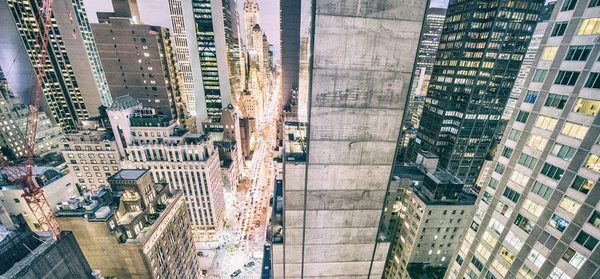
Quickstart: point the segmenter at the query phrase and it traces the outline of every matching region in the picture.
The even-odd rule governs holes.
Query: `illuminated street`
[[[246,183],[241,183],[235,194],[236,200],[228,213],[227,227],[221,232],[222,248],[212,251],[216,252],[216,258],[212,263],[207,278],[230,278],[231,273],[241,269],[240,278],[259,278],[261,270],[263,251],[266,239],[266,228],[271,212],[269,201],[273,192],[273,170],[272,151],[274,147],[276,128],[276,118],[280,115],[276,112],[279,107],[280,97],[273,92],[279,92],[279,81],[277,81],[275,87],[267,98],[262,119],[256,124],[263,129],[257,132],[256,147],[251,160],[248,165]],[[248,267],[243,266],[251,262],[255,263]]]

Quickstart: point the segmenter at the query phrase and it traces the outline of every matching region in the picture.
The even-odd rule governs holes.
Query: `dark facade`
[[[280,28],[281,52],[280,56],[281,62],[281,91],[283,103],[284,106],[289,105],[291,100],[291,91],[298,88],[299,79],[300,41],[300,29],[301,1],[292,1],[280,0]]]
[[[466,1],[452,0],[448,8],[442,34],[417,136],[409,145],[409,161],[415,158],[418,151],[423,150],[434,152],[440,156],[440,167],[446,169],[465,182],[465,188],[474,184],[491,145],[495,130],[498,125],[534,30],[543,1],[539,0],[516,1],[500,0],[491,1],[473,0]]]
[[[49,239],[42,243],[31,231],[15,231],[8,235],[0,244],[0,278],[38,279],[39,278],[57,279],[66,278],[93,278],[92,271],[81,250],[72,232],[68,231],[62,231],[57,240]]]

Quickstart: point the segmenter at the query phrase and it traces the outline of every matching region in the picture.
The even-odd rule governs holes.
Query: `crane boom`
[[[32,167],[36,144],[36,139],[39,115],[40,102],[43,91],[43,85],[46,68],[49,40],[49,34],[52,27],[52,14],[53,0],[31,0],[32,5],[39,4],[38,13],[39,38],[38,42],[40,51],[34,55],[32,61],[34,70],[37,69],[30,93],[30,99],[25,137],[26,141],[24,163],[22,167],[10,168],[5,160],[0,155],[0,161],[2,161],[4,166],[3,172],[9,175],[13,175],[13,182],[20,185],[23,190],[22,198],[25,200],[41,230],[50,232],[53,238],[58,238],[61,228],[52,209],[47,200],[42,189],[38,185],[34,175]]]

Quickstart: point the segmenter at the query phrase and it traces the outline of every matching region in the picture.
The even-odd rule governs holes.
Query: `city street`
[[[257,134],[256,147],[248,167],[248,176],[245,183],[240,183],[235,195],[236,199],[227,214],[228,218],[226,227],[221,234],[221,248],[212,251],[216,256],[206,278],[228,278],[237,270],[242,271],[236,278],[260,278],[264,245],[266,241],[266,229],[271,211],[269,204],[273,191],[273,162],[271,157],[275,141],[277,109],[279,108],[279,95],[271,92],[270,97],[266,98],[264,114],[257,125],[262,128]],[[277,82],[273,92],[279,92],[279,83]],[[251,266],[244,266],[252,262]]]

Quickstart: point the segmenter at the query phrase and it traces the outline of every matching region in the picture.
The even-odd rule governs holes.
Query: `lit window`
[[[546,47],[543,52],[541,59],[542,60],[553,60],[555,57],[558,47]]]
[[[542,212],[544,207],[534,202],[529,199],[526,199],[522,207],[524,209],[533,215],[537,217],[539,217],[540,216]]]
[[[503,246],[502,245],[498,253],[502,256],[502,258],[506,260],[509,264],[512,264],[514,261],[515,257],[512,252],[511,252]]]
[[[491,253],[491,252],[486,249],[482,244],[479,244],[476,249],[477,252],[486,260],[488,259]]]
[[[508,271],[508,268],[503,265],[496,259],[494,259],[492,263],[492,268],[493,266],[495,270],[504,277]]]
[[[567,196],[565,196],[561,203],[560,202],[559,206],[564,209],[568,212],[572,214],[576,214],[577,210],[580,208],[581,204],[581,203]]]
[[[593,116],[595,116],[598,112],[600,108],[600,101],[581,98],[578,98],[575,105],[574,106],[572,111],[575,112]],[[600,84],[600,78],[598,83]]]
[[[600,228],[600,212],[596,211],[594,211],[594,212],[588,221],[591,224],[598,228]]]
[[[527,279],[533,279],[535,275],[535,271],[534,273],[530,268],[525,265],[524,265],[519,271],[520,274]]]
[[[579,139],[583,139],[587,132],[589,128],[588,126],[567,121],[563,127],[562,131],[561,129],[561,134]]]
[[[598,18],[590,18],[588,19],[582,19],[578,28],[576,32],[577,35],[585,35],[600,34],[600,19]]]
[[[519,250],[523,247],[524,243],[524,240],[521,239],[517,236],[511,231],[508,231],[508,233],[505,239],[505,240],[515,248],[518,250]]]
[[[555,118],[542,115],[539,115],[535,123],[535,126],[542,129],[548,130],[552,130],[555,128],[558,121],[559,120]]]
[[[530,147],[538,150],[543,151],[548,141],[548,139],[542,137],[537,135],[531,134],[530,135],[526,143],[526,145]]]
[[[483,236],[483,240],[487,243],[492,247],[494,247],[496,245],[497,241],[497,239],[492,236],[488,231],[485,231]]]

